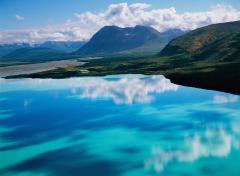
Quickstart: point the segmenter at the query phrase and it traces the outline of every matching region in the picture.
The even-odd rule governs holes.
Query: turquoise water
[[[239,166],[240,160],[240,104],[238,96],[219,92],[185,87],[173,84],[162,76],[121,75],[117,76],[76,78],[56,80],[52,79],[28,79],[10,80],[0,79],[0,176],[63,176],[67,175],[76,176],[153,176],[157,175],[172,176],[200,176],[204,175],[219,176],[240,176],[240,170]]]

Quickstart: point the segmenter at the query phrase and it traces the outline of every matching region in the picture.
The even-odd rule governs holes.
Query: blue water
[[[240,104],[238,96],[224,93],[180,86],[173,84],[162,76],[121,75],[117,76],[76,78],[53,80],[55,79],[26,79],[10,80],[0,79],[0,176],[63,176],[67,175],[76,176],[153,176],[157,175],[172,176],[200,176],[204,175],[219,176],[240,176],[240,170],[239,166],[240,160]]]

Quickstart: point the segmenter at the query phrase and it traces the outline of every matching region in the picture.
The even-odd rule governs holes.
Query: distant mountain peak
[[[82,55],[101,55],[114,53],[123,52],[136,49],[141,47],[141,51],[144,51],[144,48],[149,50],[156,49],[160,50],[172,37],[171,36],[163,35],[155,29],[149,26],[136,25],[135,27],[129,27],[123,28],[116,26],[105,26],[95,33],[88,43],[79,49],[76,53]]]

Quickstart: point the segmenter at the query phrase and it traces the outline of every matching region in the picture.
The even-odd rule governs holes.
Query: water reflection
[[[166,166],[170,163],[174,161],[181,162],[193,162],[201,158],[216,157],[227,157],[230,153],[232,149],[239,150],[240,140],[237,134],[232,134],[227,132],[223,128],[219,127],[217,130],[207,129],[204,134],[200,135],[201,134],[196,134],[192,137],[185,137],[183,144],[179,148],[171,150],[166,151],[160,148],[161,147],[156,147],[152,148],[152,158],[146,160],[145,165],[146,168],[149,169],[153,168],[158,173],[163,171]]]
[[[225,103],[234,103],[238,101],[238,96],[234,95],[225,95],[227,96],[221,95],[216,95],[218,94],[214,95],[213,100],[215,103],[220,103],[218,104]]]
[[[129,75],[129,76],[118,77],[114,77],[109,76],[101,78],[101,77],[78,78],[62,79],[28,79],[10,80],[0,79],[0,83],[2,86],[0,92],[16,91],[23,90],[40,90],[38,91],[48,90],[71,89],[71,93],[74,95],[80,93],[80,94],[75,96],[75,98],[84,98],[97,99],[101,98],[112,99],[115,103],[120,104],[145,103],[149,102],[154,99],[153,93],[163,93],[167,91],[177,91],[178,86],[172,83],[162,75],[154,76],[147,76],[149,77],[139,75],[133,76]],[[26,102],[23,104],[28,104],[31,102]]]
[[[162,76],[122,75],[118,76],[77,78],[55,80],[51,79],[38,79],[0,80],[0,175],[39,175],[62,176],[69,174],[89,176],[110,175],[137,176],[171,175],[175,176],[190,175],[240,175],[240,171],[238,167],[240,153],[239,149],[240,145],[240,104],[238,96],[212,91],[184,87],[173,84]],[[225,171],[220,170],[222,164]]]
[[[102,79],[97,82],[87,81],[83,87],[83,93],[78,97],[83,98],[92,98],[90,99],[107,98],[112,99],[115,103],[120,104],[144,103],[147,103],[154,99],[154,98],[155,97],[150,94],[157,93],[163,93],[167,91],[176,91],[178,87],[177,85],[171,83],[170,80],[166,79],[165,77],[160,75],[161,76],[151,76],[146,78],[126,77],[118,80],[112,81]]]

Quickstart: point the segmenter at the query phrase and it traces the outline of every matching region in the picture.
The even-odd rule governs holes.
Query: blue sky
[[[38,27],[48,25],[65,23],[64,22],[68,19],[74,18],[74,13],[82,13],[88,11],[95,12],[95,13],[103,11],[111,4],[125,2],[130,3],[147,3],[152,4],[152,8],[163,8],[176,7],[177,12],[181,13],[186,12],[192,12],[205,11],[217,4],[221,4],[230,5],[237,9],[240,9],[240,0],[204,0],[194,1],[184,0],[128,0],[124,1],[114,0],[54,0],[0,0],[0,29],[16,29],[30,27]],[[16,13],[24,18],[24,20],[16,20]]]
[[[104,26],[109,25],[115,25],[121,27],[128,27],[138,25],[150,26],[161,32],[171,29],[191,30],[212,24],[240,20],[240,0],[200,0],[193,3],[189,0],[126,0],[124,1],[116,0],[44,0],[0,0],[0,43],[17,43],[21,42],[36,43],[47,41],[84,41],[89,40],[94,33]]]

